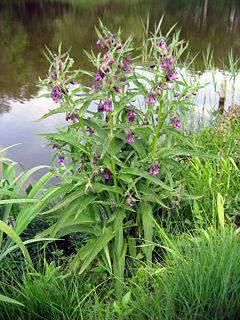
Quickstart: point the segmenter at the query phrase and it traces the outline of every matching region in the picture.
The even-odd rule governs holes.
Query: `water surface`
[[[98,16],[110,28],[114,30],[121,26],[125,35],[132,33],[139,39],[142,33],[142,20],[145,22],[149,13],[151,29],[158,22],[161,16],[165,14],[164,30],[168,28],[177,22],[182,31],[182,37],[189,40],[189,46],[193,54],[202,51],[206,51],[209,43],[214,47],[215,62],[221,67],[222,63],[230,49],[236,54],[240,51],[240,2],[236,0],[67,0],[0,0],[0,37],[1,43],[0,60],[0,146],[6,146],[18,143],[23,144],[10,150],[8,155],[20,163],[26,168],[39,164],[49,163],[51,155],[45,146],[46,142],[36,134],[52,131],[64,123],[63,117],[59,116],[37,123],[33,121],[55,105],[51,101],[44,99],[37,99],[38,91],[36,84],[39,76],[44,77],[48,67],[42,54],[45,45],[54,50],[61,41],[65,49],[72,48],[71,53],[75,60],[78,67],[88,68],[88,61],[82,49],[95,48],[95,35],[94,26],[98,21]],[[199,68],[203,67],[201,54],[196,60]]]

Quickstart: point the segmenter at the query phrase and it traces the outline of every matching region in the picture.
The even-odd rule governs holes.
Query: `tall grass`
[[[168,253],[164,268],[155,270],[159,274],[148,282],[148,291],[143,286],[137,287],[134,299],[134,315],[133,319],[159,319],[163,320],[180,319],[217,320],[224,319],[235,320],[239,319],[240,313],[240,271],[239,267],[240,259],[240,254],[239,250],[240,240],[239,236],[231,230],[223,231],[218,231],[210,230],[209,232],[203,231],[196,237],[190,236],[172,240],[175,248]],[[138,314],[135,310],[139,310]]]

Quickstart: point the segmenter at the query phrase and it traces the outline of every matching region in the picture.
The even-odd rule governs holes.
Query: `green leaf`
[[[144,233],[144,237],[145,245],[144,250],[146,257],[148,265],[152,266],[151,265],[152,261],[152,256],[153,246],[152,241],[153,243],[153,224],[154,226],[153,218],[152,207],[147,203],[143,203],[140,207],[139,212],[142,218],[143,229]]]
[[[224,206],[224,200],[221,194],[219,192],[217,195],[217,208],[218,214],[219,224],[222,229],[224,229],[225,223]]]
[[[29,254],[24,244],[20,238],[15,231],[4,222],[0,220],[0,230],[1,230],[9,236],[18,246],[21,250],[24,256],[28,261],[31,265],[32,263],[32,262]],[[2,258],[0,254],[0,256],[0,261]]]
[[[26,203],[31,203],[38,202],[38,200],[36,199],[8,199],[4,200],[0,200],[0,205],[9,204],[15,204],[13,203],[17,204]]]
[[[68,144],[73,146],[77,148],[87,155],[90,156],[90,154],[87,150],[83,143],[80,142],[77,137],[72,134],[66,133],[48,133],[44,134],[41,134],[39,135],[48,138],[54,139],[68,143]]]
[[[82,274],[92,262],[94,260],[101,250],[105,249],[104,248],[114,236],[114,233],[112,228],[108,227],[103,232],[101,236],[96,239],[92,242],[90,247],[88,247],[88,253],[84,260],[80,270],[80,274]]]
[[[23,304],[14,299],[8,297],[1,294],[0,295],[0,301],[5,303],[18,304],[16,305],[24,306]]]

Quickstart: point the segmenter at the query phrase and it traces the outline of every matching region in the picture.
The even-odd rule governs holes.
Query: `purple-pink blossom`
[[[51,97],[56,104],[60,98],[61,100],[62,96],[62,88],[59,86],[57,85],[53,87],[51,93]]]
[[[127,132],[126,137],[128,144],[133,144],[135,141],[135,137],[133,133],[128,133]]]
[[[57,73],[56,69],[53,69],[51,73],[51,78],[52,76],[53,80],[57,80]]]
[[[170,56],[166,58],[162,61],[162,65],[161,63],[163,69],[167,70],[171,68],[172,68],[172,67],[174,63],[174,58]]]
[[[63,155],[59,155],[56,160],[58,164],[62,164],[64,161],[64,156]]]
[[[166,80],[169,81],[177,80],[178,78],[178,77],[177,73],[175,69],[171,70],[169,70],[166,75]]]
[[[100,81],[104,78],[105,74],[100,70],[98,70],[98,71],[95,78],[96,81]]]
[[[78,117],[76,113],[73,113],[71,114],[66,117],[66,121],[67,121],[71,120],[74,124],[76,122]]]
[[[155,99],[156,97],[152,92],[146,99],[146,103],[149,104],[154,104],[155,103]]]
[[[128,122],[130,123],[134,121],[136,116],[136,112],[135,111],[130,109],[130,110],[127,111],[128,118]]]
[[[117,86],[114,86],[113,88],[115,92],[120,93],[121,92],[121,88]]]
[[[103,176],[105,180],[106,181],[110,180],[112,174],[110,170],[106,169],[104,169],[103,174]]]
[[[161,39],[157,39],[156,43],[163,51],[167,52],[168,50],[167,45],[165,41]]]
[[[173,128],[179,128],[183,125],[182,124],[181,120],[175,117],[174,116],[171,120],[171,121]]]
[[[150,167],[149,172],[151,175],[157,176],[159,174],[159,170],[158,163],[156,160]]]
[[[112,101],[109,99],[103,99],[105,100],[101,100],[98,107],[98,111],[101,112],[105,111],[107,112],[112,111]]]

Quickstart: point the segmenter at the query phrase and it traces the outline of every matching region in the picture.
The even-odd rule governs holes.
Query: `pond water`
[[[47,99],[37,99],[38,91],[36,84],[39,77],[44,77],[48,67],[42,53],[45,45],[54,50],[61,41],[65,50],[71,47],[71,54],[74,58],[77,66],[84,68],[88,67],[88,61],[82,49],[95,48],[96,37],[95,36],[94,25],[98,23],[98,16],[110,28],[114,30],[121,26],[126,35],[133,33],[137,38],[141,36],[142,28],[141,20],[146,21],[149,13],[151,29],[158,22],[161,16],[165,14],[164,28],[168,30],[176,21],[182,30],[182,37],[190,41],[189,46],[193,54],[207,49],[209,42],[214,49],[215,62],[220,66],[230,49],[235,53],[240,52],[240,2],[236,0],[0,0],[0,37],[1,41],[0,64],[0,146],[7,146],[19,143],[21,144],[9,150],[8,156],[19,162],[26,168],[40,164],[48,164],[52,155],[46,147],[46,141],[36,135],[39,133],[52,131],[64,123],[64,116],[58,116],[39,122],[33,122],[49,109],[53,107],[53,103]],[[203,68],[200,54],[197,62],[198,68]]]

